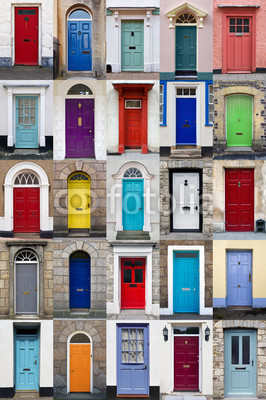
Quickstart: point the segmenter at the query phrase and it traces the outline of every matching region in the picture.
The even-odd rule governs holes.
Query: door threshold
[[[135,399],[140,398],[149,398],[149,395],[136,395],[128,394],[126,395],[117,395],[116,398],[137,398]]]

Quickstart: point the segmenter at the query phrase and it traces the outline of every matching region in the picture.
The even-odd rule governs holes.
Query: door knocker
[[[78,35],[81,35],[81,31],[78,31]]]
[[[186,179],[184,182],[184,186],[188,186],[188,181]]]
[[[29,20],[29,17],[25,17],[24,20],[27,21]]]

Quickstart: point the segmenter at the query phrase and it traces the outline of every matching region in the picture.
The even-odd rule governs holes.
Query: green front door
[[[227,97],[226,106],[227,104],[227,146],[251,147],[252,145],[252,97],[247,95],[233,95]]]
[[[176,71],[196,71],[197,47],[196,49],[197,38],[196,40],[197,34],[197,26],[176,26],[175,30],[176,50]]]
[[[144,71],[144,24],[143,20],[137,20],[125,21],[125,20],[121,22],[121,71]]]

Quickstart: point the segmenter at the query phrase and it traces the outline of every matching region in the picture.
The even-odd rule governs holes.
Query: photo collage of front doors
[[[266,399],[266,0],[61,0],[3,0],[0,9],[1,20],[0,29],[0,399],[114,400],[139,399],[161,400]]]

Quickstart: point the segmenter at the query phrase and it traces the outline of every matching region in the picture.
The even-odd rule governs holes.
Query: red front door
[[[225,172],[225,227],[226,231],[254,231],[254,169],[227,169]]]
[[[27,232],[32,233],[40,231],[40,188],[14,188],[14,233],[18,232],[20,233]]]
[[[191,336],[182,336],[178,337],[174,337],[174,391],[195,391],[199,390],[199,338]]]
[[[231,17],[231,16],[227,18],[227,34],[228,66],[227,70],[234,72],[250,72],[252,69],[252,36],[253,32],[252,25],[252,18],[248,17]]]
[[[142,120],[141,122],[142,117],[142,113],[141,109],[128,108],[126,109],[125,110],[125,147],[130,148],[140,148],[141,146]]]
[[[16,7],[15,10],[15,64],[20,65],[38,65],[38,7]]]
[[[127,259],[123,258],[121,261],[121,309],[145,309],[145,259],[141,258],[133,259]]]

